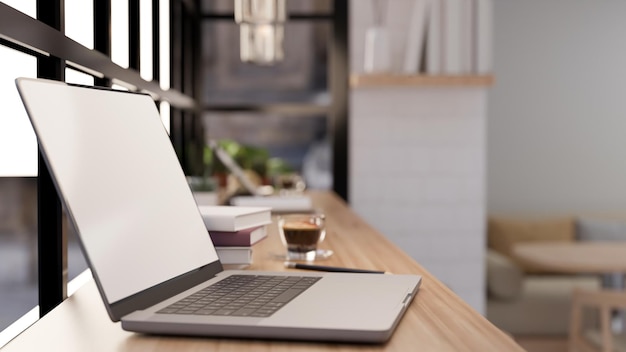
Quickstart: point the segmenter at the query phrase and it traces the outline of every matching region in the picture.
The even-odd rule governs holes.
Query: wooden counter
[[[358,217],[334,194],[323,192],[311,193],[315,206],[327,214],[327,237],[322,247],[332,249],[336,254],[321,264],[388,271],[395,273],[418,274],[423,276],[422,286],[391,339],[385,345],[367,345],[220,339],[208,338],[166,337],[144,335],[123,331],[118,323],[111,323],[92,280],[74,295],[7,345],[1,352],[24,351],[217,351],[366,351],[498,351],[524,351],[512,339],[489,322],[406,254]],[[269,230],[269,237],[254,246],[254,264],[249,269],[284,271],[283,262],[272,256],[283,251],[274,223]]]
[[[350,84],[351,88],[371,88],[394,87],[491,87],[494,83],[494,77],[491,75],[415,75],[393,74],[352,74],[350,77]]]

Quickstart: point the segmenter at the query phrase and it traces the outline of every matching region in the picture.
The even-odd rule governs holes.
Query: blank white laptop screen
[[[59,83],[57,89],[51,90],[34,81],[21,78],[20,85],[23,99],[41,143],[48,152],[45,156],[67,205],[69,215],[81,221],[77,224],[88,261],[96,267],[107,301],[113,303],[179,275],[216,261],[218,258],[189,188],[185,184],[182,169],[170,166],[178,160],[164,128],[154,102],[150,96],[130,93],[81,88]],[[100,181],[105,180],[114,186],[101,187]],[[90,146],[89,150],[80,149],[87,142]],[[146,131],[145,135],[136,135],[137,130]],[[208,234],[204,237],[197,234],[202,231]]]

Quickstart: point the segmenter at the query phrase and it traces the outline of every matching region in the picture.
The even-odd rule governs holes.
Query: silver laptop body
[[[20,78],[15,81],[38,139],[40,148],[69,217],[77,231],[82,248],[110,318],[121,323],[124,330],[147,333],[225,337],[365,342],[382,342],[388,339],[419,288],[421,276],[412,275],[231,271],[223,270],[154,102],[150,96],[107,89],[82,87],[54,81]],[[157,313],[176,301],[232,275],[261,275],[322,277],[316,282],[268,317],[244,317]]]

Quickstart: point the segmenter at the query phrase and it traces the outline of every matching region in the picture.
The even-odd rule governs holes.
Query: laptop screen
[[[59,193],[78,232],[89,263],[100,284],[108,303],[113,303],[170,279],[218,260],[216,253],[152,98],[146,95],[101,89],[79,87],[51,81],[18,79],[18,87]]]

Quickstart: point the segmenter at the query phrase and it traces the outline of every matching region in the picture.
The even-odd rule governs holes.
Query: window
[[[170,25],[169,16],[170,18],[169,0],[160,0],[159,18],[160,26],[159,34],[160,62],[160,78],[159,80],[161,89],[165,90],[170,88]]]
[[[153,47],[152,43],[153,39],[152,30],[152,0],[140,0],[140,73],[142,78],[148,81],[153,80]]]
[[[36,77],[36,58],[32,56],[0,45],[0,94],[3,98],[3,108],[0,114],[0,186],[0,260],[0,332],[22,316],[27,325],[38,316],[37,304],[36,259],[36,230],[34,219],[35,179],[22,176],[37,176],[37,149],[36,138],[16,89],[14,80],[18,77]],[[36,15],[36,0],[6,0],[2,2],[32,17]],[[0,347],[5,341],[9,335],[0,335]]]
[[[94,77],[90,75],[81,72],[70,68],[66,68],[65,72],[66,82],[70,83],[90,86],[94,86]]]
[[[2,0],[1,2],[34,18],[36,17],[36,0]]]
[[[0,162],[0,176],[37,176],[37,149],[36,138],[26,114],[15,85],[15,78],[20,77],[36,77],[36,58],[26,54],[0,45],[0,82],[0,94],[3,98],[3,107],[0,116]]]
[[[74,40],[88,48],[93,49],[93,30],[94,26],[93,21],[93,1],[77,0],[64,0],[65,4],[65,32],[66,36]]]
[[[127,68],[129,67],[129,52],[128,48],[129,44],[129,25],[128,0],[111,0],[111,55],[112,61],[122,67]]]
[[[70,83],[93,85],[97,78],[84,72],[103,74],[97,76],[98,84],[113,84],[119,89],[149,91],[165,100],[159,101],[163,122],[169,133],[171,115],[180,118],[185,111],[185,119],[194,115],[184,110],[194,105],[193,97],[187,92],[170,88],[170,72],[181,72],[182,68],[171,69],[170,46],[170,0],[139,0],[139,31],[140,45],[135,49],[140,50],[140,73],[129,68],[129,0],[111,0],[111,27],[109,31],[107,18],[98,16],[106,12],[95,11],[101,6],[106,10],[106,3],[87,0],[38,1],[34,0],[1,0],[0,12],[15,17],[19,27],[0,27],[0,92],[3,108],[0,112],[0,222],[0,348],[39,316],[38,303],[43,309],[51,304],[38,300],[38,288],[46,292],[46,282],[38,287],[37,216],[38,207],[54,209],[56,201],[45,197],[38,205],[37,190],[38,158],[36,139],[14,83],[16,77],[37,77],[37,55],[44,55],[48,52],[54,57],[67,60],[65,70],[65,80]],[[65,20],[65,38],[60,36],[54,46],[39,42],[39,38],[57,37],[60,33],[48,26],[32,26],[36,20],[37,4],[47,10],[54,6],[62,6],[59,10]],[[68,229],[67,254],[68,278],[72,279],[87,267],[76,241],[71,225]],[[90,53],[96,44],[93,37],[96,32],[104,44],[111,40],[111,60]],[[182,8],[181,18],[194,19],[188,8]],[[59,73],[53,68],[43,68],[49,72],[39,74],[54,77]],[[54,231],[44,233],[54,240],[61,238],[61,234]],[[103,19],[101,28],[95,28],[101,21],[94,22],[94,14]],[[31,17],[14,16],[17,9]],[[191,41],[185,41],[173,47],[187,47]],[[45,268],[56,267],[52,261],[43,263]],[[159,37],[158,50],[153,46],[155,36]],[[161,79],[153,83],[155,72]],[[154,10],[159,12],[156,25]],[[181,6],[182,2],[175,1],[176,6]],[[120,65],[121,70],[109,63]],[[73,290],[68,283],[68,293]],[[185,136],[179,132],[177,138]]]

